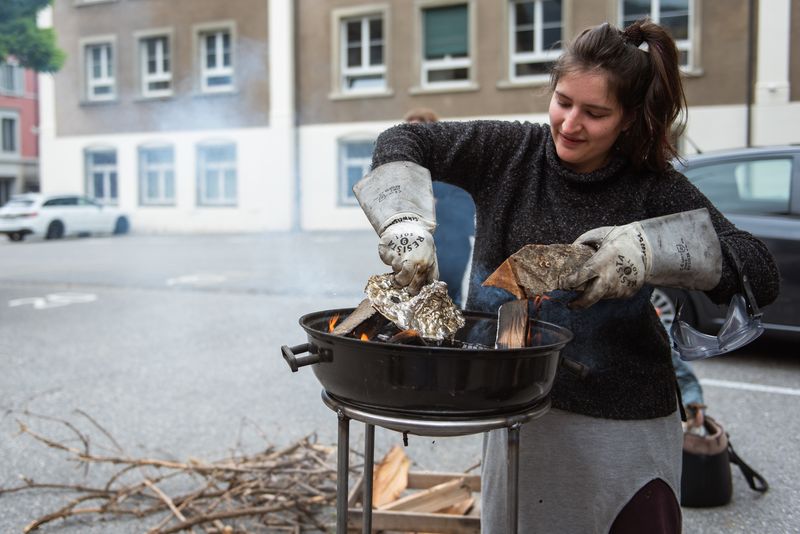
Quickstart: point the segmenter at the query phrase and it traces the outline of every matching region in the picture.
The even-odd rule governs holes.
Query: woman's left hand
[[[565,277],[563,283],[563,289],[583,291],[581,295],[570,303],[570,307],[580,309],[587,308],[603,298],[628,298],[637,292],[644,284],[645,266],[639,237],[641,234],[634,224],[615,227],[602,227],[591,230],[578,237],[573,244],[583,244],[597,249],[596,253],[574,273]]]

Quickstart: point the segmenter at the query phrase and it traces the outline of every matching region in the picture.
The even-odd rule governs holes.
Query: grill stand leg
[[[518,529],[518,474],[519,452],[519,433],[521,424],[516,423],[508,427],[507,475],[507,502],[508,510],[506,531],[511,534],[516,534]]]
[[[337,534],[346,534],[348,520],[349,466],[349,419],[341,409],[336,412],[338,417],[337,470]]]
[[[365,456],[363,476],[362,511],[362,534],[370,534],[372,531],[372,507],[373,485],[374,457],[374,446],[375,426],[369,423],[365,423]]]

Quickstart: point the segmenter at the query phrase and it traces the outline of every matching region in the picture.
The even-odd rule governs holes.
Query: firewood
[[[495,348],[500,349],[508,349],[525,347],[528,343],[528,330],[529,326],[528,299],[522,299],[508,302],[501,305],[498,312],[497,334],[496,339]]]
[[[398,344],[424,346],[428,345],[416,330],[409,330],[403,330],[388,339],[387,343]]]
[[[453,506],[462,501],[471,497],[471,490],[463,478],[459,478],[438,485],[428,489],[413,493],[377,508],[386,511],[411,511],[425,513],[432,513]]]
[[[437,510],[437,513],[455,515],[466,515],[473,506],[475,502],[475,497],[470,497],[448,507],[441,510]]]
[[[346,335],[353,331],[358,326],[372,317],[377,311],[371,304],[368,299],[364,299],[352,313],[340,323],[334,327],[333,334],[338,335]]]
[[[405,454],[403,450],[399,445],[394,445],[375,468],[373,478],[373,507],[378,507],[397,500],[407,487],[408,481],[408,474],[411,462]]]
[[[486,286],[498,287],[511,293],[518,298],[531,298],[559,288],[561,278],[574,272],[594,254],[595,250],[588,246],[580,244],[575,245],[559,244],[544,245],[532,244],[523,247],[504,261],[497,270],[488,277],[481,285]]]

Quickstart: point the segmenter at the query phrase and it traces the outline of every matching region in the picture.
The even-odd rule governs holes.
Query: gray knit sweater
[[[548,126],[528,123],[491,121],[402,124],[380,134],[373,155],[373,168],[392,161],[412,161],[429,169],[434,180],[447,181],[468,190],[476,204],[476,232],[467,309],[495,312],[501,303],[514,298],[501,289],[481,287],[480,283],[509,256],[527,244],[571,243],[581,234],[596,227],[622,224],[707,206],[724,251],[733,248],[744,263],[759,305],[767,305],[777,297],[780,276],[767,248],[753,236],[734,227],[684,176],[673,170],[659,174],[631,171],[624,157],[613,157],[605,167],[585,175],[569,171],[558,159]],[[581,380],[560,369],[551,394],[554,407],[592,416],[619,419],[642,419],[664,416],[676,410],[676,385],[667,337],[650,302],[651,287],[647,285],[632,298],[603,300],[586,310],[569,310],[565,304],[575,297],[574,292],[554,291],[540,309],[539,319],[569,328],[575,335],[562,354],[589,366],[589,376]],[[725,251],[721,282],[707,294],[716,303],[727,303],[738,287],[738,279],[732,262]]]

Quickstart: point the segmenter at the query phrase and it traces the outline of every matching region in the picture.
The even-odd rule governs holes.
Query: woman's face
[[[549,108],[550,126],[558,156],[567,167],[579,173],[586,173],[596,170],[604,165],[615,142],[624,128],[624,113],[615,96],[609,90],[606,76],[602,73],[577,71],[563,75],[558,82],[552,96]]]

